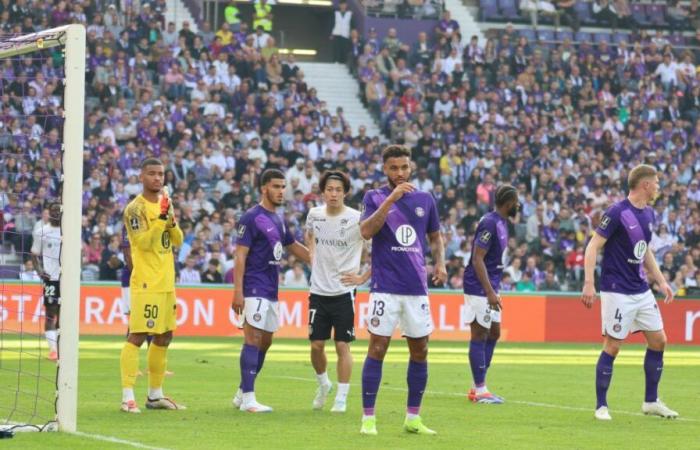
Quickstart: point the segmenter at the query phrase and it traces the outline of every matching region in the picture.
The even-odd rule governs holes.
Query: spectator
[[[292,268],[287,270],[284,275],[283,286],[291,288],[308,288],[309,285],[301,263],[295,263]]]
[[[350,49],[350,36],[352,25],[352,11],[348,10],[346,0],[341,0],[338,4],[337,8],[334,12],[334,22],[331,34],[331,38],[333,42],[333,62],[344,64],[347,63],[348,53]]]
[[[609,0],[595,0],[592,4],[592,12],[599,25],[606,25],[610,27],[614,30],[616,30],[618,26],[618,14],[613,3]]]
[[[579,19],[577,13],[575,9],[576,0],[555,0],[555,7],[560,16],[565,19],[574,32],[578,32],[580,27]]]
[[[124,267],[123,257],[120,257],[120,236],[115,234],[110,237],[109,242],[102,252],[101,259],[99,266],[99,280],[118,281],[118,270]]]
[[[221,274],[219,270],[219,260],[212,258],[207,264],[207,269],[201,273],[201,281],[204,283],[210,283],[219,284],[223,283],[223,279]]]
[[[185,263],[185,267],[181,269],[178,278],[178,282],[184,284],[199,284],[202,282],[199,271],[195,267],[196,261],[194,256],[187,256]]]

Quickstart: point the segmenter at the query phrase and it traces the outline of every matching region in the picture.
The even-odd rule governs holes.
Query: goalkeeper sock
[[[133,389],[135,385],[139,362],[139,347],[127,341],[124,345],[121,352],[120,359],[121,380],[125,401],[133,400]],[[127,398],[129,395],[129,390],[131,398]]]
[[[56,330],[47,330],[46,332],[45,330],[45,335],[49,349],[50,353],[51,352],[57,351],[57,345],[58,331]]]
[[[658,384],[659,384],[663,369],[663,351],[657,351],[647,348],[644,361],[645,381],[645,402],[656,402],[658,398]]]
[[[166,354],[167,350],[167,347],[159,346],[152,342],[148,349],[149,385],[149,398],[154,399],[163,398],[162,388],[167,362]]]

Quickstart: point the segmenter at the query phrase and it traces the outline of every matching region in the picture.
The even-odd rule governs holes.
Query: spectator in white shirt
[[[678,84],[678,65],[672,59],[670,54],[666,53],[663,57],[663,62],[657,66],[654,75],[659,77],[661,83],[665,91],[670,90]]]
[[[179,279],[179,283],[184,284],[201,284],[201,277],[199,272],[195,268],[195,260],[193,256],[188,256],[185,261],[185,266],[180,272]]]

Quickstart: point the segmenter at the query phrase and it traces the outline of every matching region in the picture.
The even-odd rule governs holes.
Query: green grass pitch
[[[395,340],[385,361],[382,384],[377,403],[378,437],[359,435],[361,411],[360,378],[367,342],[353,343],[354,370],[347,414],[331,415],[329,401],[324,411],[310,410],[316,386],[306,340],[278,340],[273,344],[256,385],[258,400],[275,408],[273,414],[257,415],[239,412],[230,403],[239,380],[238,361],[241,339],[176,337],[169,353],[169,368],[176,374],[166,379],[165,392],[189,407],[186,411],[144,411],[140,416],[120,413],[119,354],[123,338],[85,336],[81,338],[78,430],[87,435],[76,436],[59,433],[18,433],[13,439],[1,441],[2,449],[98,449],[127,448],[210,449],[458,449],[472,447],[502,449],[700,448],[700,381],[700,350],[696,347],[674,346],[667,351],[660,395],[683,419],[672,421],[642,415],[640,409],[644,391],[643,346],[625,346],[616,362],[609,400],[613,422],[601,423],[594,420],[594,370],[599,344],[499,344],[488,377],[489,387],[507,400],[505,405],[471,405],[464,396],[470,382],[466,342],[430,344],[428,386],[421,413],[425,423],[439,433],[436,437],[409,435],[402,431],[405,403],[407,347],[403,341]],[[139,377],[136,394],[142,408],[146,390],[146,377]],[[335,378],[334,354],[329,353],[330,378]],[[11,388],[15,380],[3,375],[3,388]],[[142,348],[141,365],[145,370],[146,354]],[[5,349],[12,348],[13,341],[4,340]],[[12,364],[7,353],[2,364]],[[9,401],[4,390],[0,402]],[[116,438],[127,442],[96,440]]]

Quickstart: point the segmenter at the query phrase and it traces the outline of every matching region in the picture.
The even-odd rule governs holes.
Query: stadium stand
[[[237,33],[222,29],[200,34],[162,22],[163,2],[140,2],[138,10],[104,1],[1,0],[0,27],[4,32],[25,33],[76,20],[88,25],[88,59],[83,232],[84,241],[83,278],[87,280],[118,276],[106,266],[119,251],[122,208],[138,190],[138,164],[147,155],[162,158],[186,241],[178,256],[179,270],[191,256],[198,270],[211,272],[211,260],[226,282],[232,282],[237,217],[257,200],[256,180],[265,167],[285,169],[289,185],[284,213],[299,240],[306,211],[319,202],[318,178],[321,171],[337,167],[351,175],[353,187],[350,205],[358,205],[365,191],[380,184],[382,178],[379,152],[386,137],[411,147],[416,161],[415,185],[437,197],[446,241],[450,287],[459,289],[478,217],[493,205],[495,185],[510,181],[522,191],[523,210],[511,232],[504,290],[575,290],[581,286],[584,242],[607,204],[622,197],[629,165],[644,161],[655,165],[662,173],[662,194],[656,205],[658,223],[653,242],[664,271],[679,295],[699,287],[700,263],[700,76],[696,73],[700,35],[667,34],[669,9],[657,3],[629,4],[629,14],[618,22],[634,31],[554,29],[546,24],[532,29],[517,0],[481,1],[481,19],[500,27],[487,42],[462,39],[458,25],[440,23],[435,33],[404,43],[390,32],[385,37],[372,33],[354,43],[351,66],[385,136],[354,135],[341,116],[334,115],[306,82],[293,57],[280,55],[274,39],[263,32],[251,32],[244,22]],[[16,158],[11,152],[27,152],[17,137],[29,128],[14,117],[29,105],[13,91],[26,67],[2,66],[0,193],[3,230],[32,230],[53,193],[25,189],[29,175],[39,178],[52,167],[40,158]],[[573,12],[584,27],[597,19],[589,2],[576,2]],[[20,276],[31,269],[19,262],[1,267],[3,276]],[[10,256],[24,244],[6,235],[0,250]],[[49,134],[45,141],[28,144],[48,154],[57,137]],[[695,1],[689,7],[681,3],[691,27],[699,13]],[[411,17],[426,3],[418,2],[391,16]],[[292,259],[284,261],[285,271],[295,266]],[[517,20],[523,29],[502,25]],[[388,1],[376,5],[385,14]],[[37,92],[36,104],[46,103]]]

